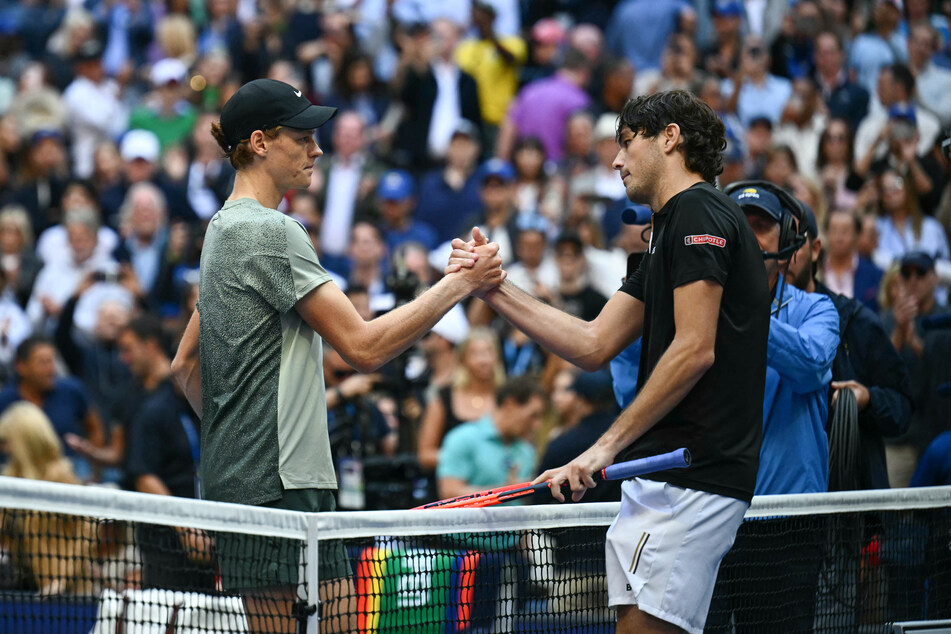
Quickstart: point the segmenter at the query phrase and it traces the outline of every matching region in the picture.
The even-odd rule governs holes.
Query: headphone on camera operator
[[[760,198],[759,191],[767,192],[778,199],[782,212],[778,222],[780,231],[777,252],[763,252],[763,260],[774,259],[785,264],[783,268],[783,282],[778,302],[774,311],[776,313],[784,306],[783,299],[790,258],[805,244],[807,238],[803,221],[804,215],[802,203],[783,188],[767,181],[759,180],[745,180],[732,183],[724,188],[724,193],[734,199],[743,208],[745,198],[750,199],[748,205],[763,208],[762,204],[755,201]],[[737,196],[733,196],[737,191],[742,192]]]
[[[761,180],[744,180],[732,183],[724,189],[724,193],[729,196],[740,189],[764,190],[776,196],[780,201],[783,211],[782,217],[779,223],[780,227],[779,246],[777,252],[763,252],[763,259],[788,260],[806,241],[806,235],[804,226],[800,231],[804,214],[802,204],[791,194],[781,187],[770,182]],[[742,208],[743,203],[738,201]]]

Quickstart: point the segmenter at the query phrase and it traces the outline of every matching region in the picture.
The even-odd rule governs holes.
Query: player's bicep
[[[604,347],[608,361],[613,358],[641,335],[644,321],[644,302],[623,291],[614,294],[609,300],[596,318],[588,326],[594,329],[596,341]]]
[[[719,283],[711,279],[703,279],[677,287],[674,292],[675,339],[687,344],[698,352],[713,354],[715,347],[716,334],[723,289]]]
[[[362,343],[367,322],[359,315],[351,302],[334,282],[326,282],[312,290],[297,302],[295,309],[303,320],[335,349],[350,364],[355,352]]]

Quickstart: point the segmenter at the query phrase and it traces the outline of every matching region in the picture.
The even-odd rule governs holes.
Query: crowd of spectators
[[[948,310],[946,284],[951,282],[951,166],[948,130],[951,125],[951,3],[922,0],[599,0],[560,2],[517,0],[167,0],[75,0],[68,2],[0,2],[0,364],[2,407],[25,399],[45,411],[73,468],[67,479],[192,496],[199,423],[168,379],[167,362],[198,299],[197,275],[205,226],[229,195],[234,172],[209,133],[222,105],[242,83],[260,77],[278,78],[339,113],[318,132],[322,151],[309,188],[287,195],[279,209],[303,223],[323,264],[365,318],[389,310],[440,278],[452,240],[478,225],[500,248],[511,282],[585,320],[595,317],[620,284],[630,254],[646,249],[648,215],[624,223],[625,191],[613,167],[617,114],[628,97],[669,89],[692,90],[722,116],[729,139],[718,184],[761,178],[791,192],[815,212],[818,278],[825,289],[855,299],[879,318],[910,373],[914,411],[908,431],[887,446],[891,486],[908,485],[919,455],[950,425],[941,387],[951,378],[945,333],[926,327]],[[590,438],[616,413],[610,376],[579,374],[474,300],[448,314],[419,345],[373,376],[356,375],[331,349],[324,356],[332,442],[338,457],[368,462],[344,508],[398,506],[473,486],[523,479],[568,450],[557,438]],[[481,442],[503,445],[494,472],[464,482],[460,453],[475,441],[457,427],[480,420]],[[159,456],[143,434],[167,434],[174,427],[178,454]],[[542,422],[507,411],[551,398]],[[614,366],[637,370],[637,343]],[[930,451],[929,474],[942,462]],[[440,449],[451,439],[452,463]]]

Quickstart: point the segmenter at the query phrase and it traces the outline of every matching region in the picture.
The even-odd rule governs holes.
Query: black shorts
[[[305,542],[291,539],[234,533],[217,532],[216,543],[223,588],[230,591],[285,586],[295,586],[299,584],[299,569]],[[294,489],[283,491],[282,498],[258,506],[287,510],[310,512],[334,511],[336,507],[333,491],[324,489]],[[343,543],[337,539],[318,542],[318,576],[321,581],[346,577],[352,573]]]

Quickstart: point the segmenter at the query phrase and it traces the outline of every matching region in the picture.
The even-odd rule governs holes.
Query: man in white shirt
[[[323,176],[323,189],[318,192],[318,203],[323,210],[323,221],[321,227],[321,247],[324,252],[333,255],[346,255],[350,240],[350,232],[356,217],[375,213],[375,192],[380,170],[379,166],[375,166],[366,151],[367,143],[365,132],[366,125],[362,116],[355,111],[346,111],[338,114],[333,130],[333,140],[334,152],[326,162],[318,164],[319,173]]]
[[[930,24],[916,24],[910,28],[908,43],[909,65],[916,78],[917,97],[920,104],[934,113],[940,120],[943,127],[951,126],[951,70],[937,66],[931,60],[939,45],[938,34]]]
[[[916,82],[909,68],[903,64],[893,64],[882,68],[879,75],[877,93],[881,107],[873,107],[856,132],[854,151],[857,172],[861,175],[866,172],[872,161],[882,158],[888,153],[887,140],[882,133],[890,117],[889,112],[914,110],[918,135],[916,154],[922,156],[930,152],[940,129],[940,123],[934,115],[921,108],[915,108],[914,94]]]
[[[88,178],[92,175],[94,154],[98,144],[116,137],[125,130],[128,114],[120,99],[120,88],[116,82],[106,77],[101,64],[102,46],[97,40],[89,40],[82,45],[74,58],[76,77],[64,91],[63,98],[66,107],[72,141],[72,157],[74,174],[81,178]]]

